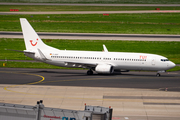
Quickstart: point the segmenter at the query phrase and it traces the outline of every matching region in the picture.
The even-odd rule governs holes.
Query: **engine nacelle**
[[[102,74],[110,74],[114,72],[114,70],[113,66],[106,64],[99,64],[101,65],[97,65],[95,69],[96,72]]]

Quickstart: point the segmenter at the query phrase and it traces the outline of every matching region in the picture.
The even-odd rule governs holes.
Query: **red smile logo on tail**
[[[37,41],[35,44],[33,44],[33,40],[30,40],[30,42],[32,46],[36,46],[37,45]],[[37,40],[38,42],[38,39],[36,39]]]

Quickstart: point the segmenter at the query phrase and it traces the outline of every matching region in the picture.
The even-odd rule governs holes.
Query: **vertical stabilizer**
[[[48,46],[45,44],[43,42],[35,31],[32,27],[27,20],[28,19],[22,18],[20,18],[20,21],[23,34],[26,48],[26,50],[33,51],[39,49],[43,50],[44,49],[56,49],[54,48],[53,48],[49,46]]]

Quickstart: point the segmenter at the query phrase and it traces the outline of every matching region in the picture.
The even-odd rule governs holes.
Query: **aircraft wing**
[[[76,67],[85,68],[89,68],[96,67],[98,63],[84,63],[74,62],[70,62],[66,61],[68,62],[64,61],[65,65],[68,66]]]

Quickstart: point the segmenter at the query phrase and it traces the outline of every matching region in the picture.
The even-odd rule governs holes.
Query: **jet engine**
[[[113,66],[106,64],[100,64],[96,66],[95,71],[100,74],[111,74],[115,71],[114,70]]]

